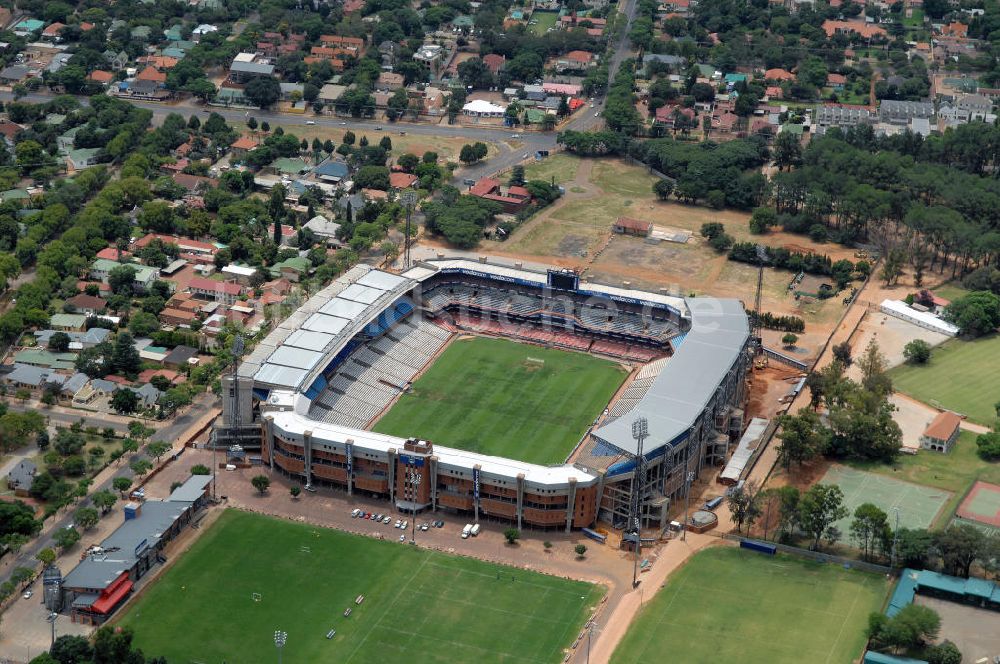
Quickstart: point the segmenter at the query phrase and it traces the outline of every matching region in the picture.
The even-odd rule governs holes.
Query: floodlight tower
[[[245,342],[242,334],[236,333],[233,338],[231,346],[231,351],[233,358],[232,381],[231,422],[231,430],[236,432],[237,441],[240,439],[238,434],[240,425],[239,410],[239,377],[238,372],[240,359],[245,350]],[[216,454],[219,442],[217,432],[212,447],[213,458],[212,487],[213,500],[217,499],[217,473],[218,467]]]
[[[411,189],[407,189],[401,193],[400,199],[404,206],[406,211],[406,216],[404,246],[404,269],[409,269],[411,265],[411,218],[412,210],[417,200],[417,196],[415,191]]]
[[[755,248],[758,267],[757,281],[753,314],[751,318],[751,341],[755,345],[754,352],[755,354],[761,350],[762,344],[760,333],[761,327],[761,307],[762,293],[763,271],[764,266],[767,260],[767,251],[764,246],[758,244]]]
[[[275,630],[274,635],[274,641],[277,651],[279,664],[282,662],[282,652],[287,640],[287,632],[280,630]]]
[[[643,442],[648,436],[648,420],[641,416],[632,422],[632,435],[636,442],[635,465],[632,484],[632,496],[630,514],[630,525],[634,533],[634,554],[633,587],[637,587],[638,562],[640,551],[640,509],[642,486],[644,480],[643,465]]]

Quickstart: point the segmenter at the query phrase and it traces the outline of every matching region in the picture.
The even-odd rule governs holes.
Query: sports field
[[[713,547],[697,554],[667,580],[666,586],[647,602],[614,653],[612,663],[668,661],[689,664],[736,662],[743,664],[799,664],[806,662],[821,664],[849,664],[859,658],[865,643],[864,631],[869,613],[880,610],[888,589],[884,577],[779,554],[773,557],[732,547]]]
[[[976,482],[957,510],[957,516],[967,519],[974,520],[1000,529],[1000,486],[983,482]]]
[[[388,662],[559,662],[604,591],[598,586],[424,550],[395,542],[382,541],[231,510],[227,512],[129,608],[121,623],[133,627],[137,644],[149,655],[163,656],[173,664],[243,664],[268,661],[274,656],[273,632],[279,629],[288,633],[283,655],[286,662],[328,662],[384,664]],[[337,629],[333,639],[325,638],[330,629]],[[361,606],[354,603],[357,596],[365,595]]]
[[[834,524],[840,531],[845,542],[850,536],[850,527],[855,509],[861,504],[872,503],[887,513],[892,524],[895,519],[894,508],[899,510],[899,523],[901,527],[926,529],[931,526],[953,494],[945,490],[902,481],[879,474],[862,471],[840,465],[832,465],[819,483],[839,485],[844,494],[844,505],[848,510],[848,516]]]
[[[595,417],[600,414],[628,373],[617,364],[581,353],[548,349],[506,340],[476,337],[455,340],[374,427],[374,431],[399,436],[414,436],[452,447],[542,464],[562,463]]]
[[[923,402],[967,415],[969,420],[989,426],[997,416],[993,405],[998,401],[995,388],[1000,371],[1000,335],[994,335],[970,341],[960,340],[950,340],[934,350],[928,364],[923,366],[907,364],[894,368],[889,374],[897,391],[907,394]]]

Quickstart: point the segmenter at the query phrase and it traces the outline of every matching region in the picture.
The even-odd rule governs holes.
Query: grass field
[[[136,642],[146,653],[165,657],[173,664],[197,662],[239,664],[268,661],[274,656],[273,633],[277,628],[288,632],[283,661],[360,663],[485,661],[490,662],[558,662],[603,592],[598,586],[347,534],[236,511],[228,511],[128,611],[120,623],[134,628]],[[353,599],[365,594],[363,605],[356,606]],[[324,638],[331,628],[337,629],[333,639]],[[347,607],[354,609],[349,617],[342,616]],[[260,601],[253,601],[252,593],[260,593]]]
[[[1000,335],[992,335],[971,341],[959,340],[950,340],[934,350],[929,363],[923,366],[907,364],[892,369],[889,374],[897,391],[907,394],[923,402],[965,414],[970,421],[986,425],[991,424],[997,415],[993,405],[998,401],[997,379],[1000,374]]]
[[[567,153],[561,152],[541,160],[529,163],[525,168],[525,176],[527,180],[543,180],[550,183],[554,178],[555,184],[564,184],[574,180],[581,161],[579,157]]]
[[[554,12],[537,11],[532,13],[530,20],[534,22],[530,25],[530,29],[533,34],[540,36],[544,36],[547,32],[549,28],[554,27],[558,19],[558,14]]]
[[[853,467],[915,483],[947,490],[952,493],[937,522],[952,515],[963,497],[975,481],[980,480],[1000,485],[1000,462],[985,462],[977,456],[975,442],[976,434],[962,430],[956,443],[948,454],[922,450],[916,455],[900,454],[893,465],[878,463],[850,463]]]
[[[641,611],[612,657],[612,663],[667,661],[695,664],[734,662],[742,664],[771,664],[813,662],[819,664],[849,664],[859,657],[865,642],[864,631],[869,613],[880,609],[888,588],[884,577],[782,555],[772,557],[731,547],[716,547],[700,552],[668,579],[666,585]]]
[[[555,350],[499,339],[467,338],[454,341],[429,369],[374,427],[377,432],[402,436],[415,436],[457,448],[542,464],[562,462],[623,381],[627,373],[618,364],[579,353]]]

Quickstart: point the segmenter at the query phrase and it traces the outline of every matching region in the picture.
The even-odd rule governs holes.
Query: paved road
[[[34,567],[36,554],[43,549],[49,547],[56,548],[51,534],[70,525],[73,520],[73,513],[81,507],[89,506],[91,502],[89,497],[69,507],[59,516],[53,517],[46,525],[42,535],[28,543],[12,562],[7,555],[4,562],[4,580],[8,579],[10,571],[19,566]],[[160,429],[151,437],[150,441],[176,442],[186,430],[209,412],[218,403],[215,395],[201,394],[187,411]],[[141,452],[132,456],[115,466],[109,466],[114,472],[101,471],[107,477],[101,482],[91,487],[90,495],[105,489],[112,490],[113,478],[122,476],[134,478],[129,465],[133,459],[148,458]]]

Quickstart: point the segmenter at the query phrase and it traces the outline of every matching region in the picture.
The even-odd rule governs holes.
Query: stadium
[[[739,301],[674,296],[585,282],[569,270],[527,268],[490,259],[439,259],[418,263],[400,276],[359,264],[312,297],[268,334],[224,381],[228,394],[215,434],[216,446],[238,443],[260,454],[260,462],[310,487],[324,486],[388,501],[404,511],[445,511],[508,521],[519,527],[571,529],[603,524],[624,527],[637,493],[642,527],[665,528],[670,501],[685,495],[691,474],[722,464],[743,427],[751,339],[746,312]],[[478,446],[412,435],[396,436],[375,432],[380,419],[410,397],[443,354],[469,336],[512,340],[527,348],[558,349],[572,355],[602,358],[628,370],[627,380],[614,379],[596,412],[565,413],[585,418],[580,432],[570,420],[562,434],[575,436],[560,463],[545,465],[517,459],[533,443],[529,427],[507,442],[505,456],[483,453]],[[494,397],[503,405],[500,422],[517,419],[522,399],[526,419],[532,397],[517,380]],[[593,381],[563,377],[560,411]],[[649,426],[643,441],[633,437],[632,423],[641,416]],[[395,417],[397,430],[413,417]]]

